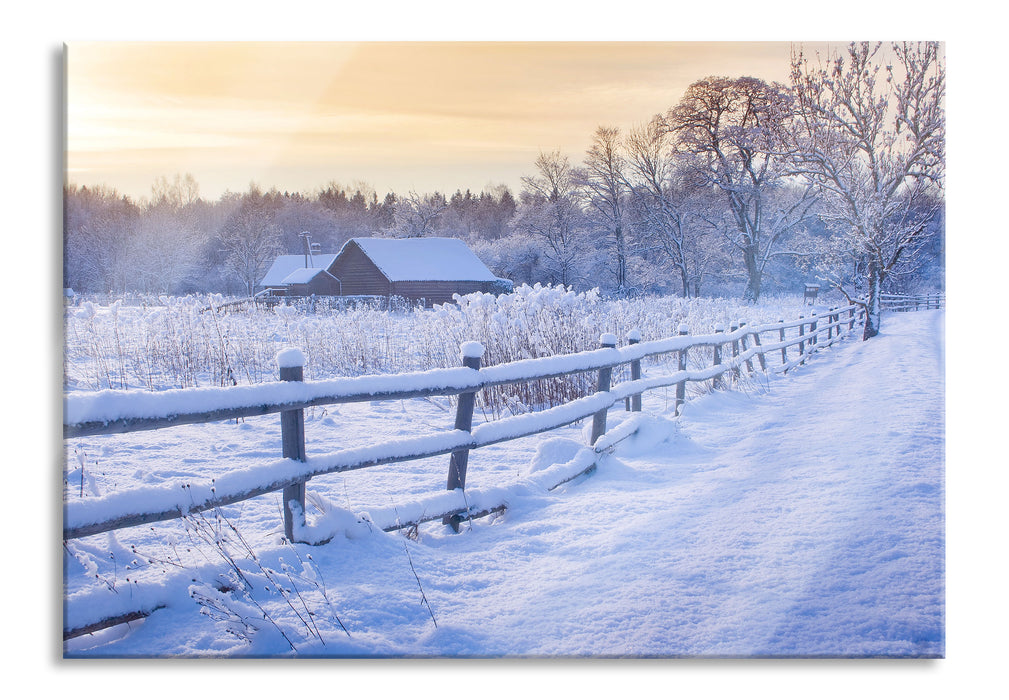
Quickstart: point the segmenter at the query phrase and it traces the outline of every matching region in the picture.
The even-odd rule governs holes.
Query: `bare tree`
[[[630,194],[629,217],[638,233],[639,244],[635,250],[638,254],[650,257],[657,251],[663,263],[673,269],[679,278],[683,297],[698,296],[703,278],[716,261],[721,262],[725,252],[716,236],[717,228],[710,223],[711,198],[707,190],[691,187],[677,163],[672,147],[670,133],[664,129],[661,120],[654,119],[647,124],[632,129],[625,140],[627,154],[626,181]]]
[[[582,281],[585,276],[584,265],[587,255],[584,237],[584,216],[579,206],[577,187],[568,158],[555,151],[550,153],[540,153],[535,162],[538,175],[522,177],[523,186],[515,216],[512,221],[512,228],[517,233],[534,237],[544,245],[541,263],[549,277],[548,282],[569,285]]]
[[[824,196],[824,215],[834,234],[822,255],[820,268],[825,277],[851,298],[854,294],[866,294],[865,340],[876,335],[880,324],[880,294],[889,276],[916,257],[927,236],[928,226],[940,206],[945,164],[945,69],[938,42],[892,44],[892,60],[883,60],[881,44],[851,43],[845,53],[829,56],[825,65],[811,66],[800,50],[791,57],[791,77],[798,117],[794,122],[793,145],[794,168]],[[848,276],[855,284],[845,285],[844,269],[854,272]]]
[[[393,222],[388,231],[390,235],[399,238],[425,237],[435,233],[438,219],[449,206],[445,196],[437,192],[422,196],[411,190],[406,196],[396,199]]]
[[[584,167],[574,172],[576,180],[584,190],[591,217],[605,237],[612,237],[614,259],[615,287],[619,292],[627,288],[627,247],[625,231],[625,213],[627,182],[625,173],[626,162],[620,151],[620,134],[618,129],[600,126],[595,133],[593,142],[584,159]]]
[[[190,172],[183,175],[176,173],[171,182],[164,176],[159,176],[152,185],[152,194],[151,205],[168,204],[175,208],[180,209],[191,205],[199,200],[199,186],[194,176]]]
[[[732,229],[722,231],[743,259],[747,277],[744,298],[751,303],[759,299],[763,270],[772,258],[796,253],[781,248],[786,236],[804,220],[812,200],[810,189],[802,190],[799,197],[771,198],[785,183],[784,157],[780,156],[782,133],[790,114],[790,97],[785,86],[748,77],[737,78],[709,77],[692,84],[678,104],[663,117],[664,128],[676,135],[679,150],[690,169],[694,186],[713,187],[723,193],[733,224]]]

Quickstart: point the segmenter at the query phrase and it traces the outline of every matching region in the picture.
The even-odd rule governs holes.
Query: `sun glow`
[[[778,81],[788,75],[788,43],[719,44],[712,43],[91,43],[71,44],[67,51],[67,171],[77,184],[108,184],[131,196],[145,196],[156,177],[188,171],[195,175],[204,196],[215,198],[226,190],[243,190],[252,179],[268,189],[312,191],[330,181],[365,180],[382,191],[476,189],[497,181],[516,188],[539,151],[559,150],[579,161],[597,126],[610,125],[627,129],[674,105],[690,82],[710,74],[751,74]]]

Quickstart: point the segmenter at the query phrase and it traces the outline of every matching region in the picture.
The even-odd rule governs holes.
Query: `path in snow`
[[[457,616],[484,636],[466,653],[728,655],[941,655],[944,650],[944,546],[942,313],[889,316],[881,337],[820,354],[809,366],[752,394],[724,393],[697,399],[684,410],[676,437],[659,448],[630,445],[596,475],[573,486],[543,510],[515,514],[511,535],[486,542],[479,525],[463,541],[464,557],[446,545],[425,564],[449,570],[435,577],[479,577],[483,585],[472,593],[454,593],[450,584],[431,597],[446,623]],[[486,617],[478,612],[491,600]]]
[[[327,634],[325,647],[310,647],[308,652],[332,655],[657,655],[661,656],[852,655],[942,656],[944,652],[944,427],[943,312],[887,315],[881,335],[869,342],[847,341],[785,376],[752,383],[746,392],[721,392],[690,400],[679,419],[664,411],[662,394],[646,397],[645,410],[657,413],[637,436],[620,444],[595,473],[548,494],[521,494],[502,517],[478,520],[458,535],[436,523],[422,527],[418,543],[384,532],[307,549],[323,571],[337,610],[353,635]],[[218,630],[192,606],[161,610],[123,639],[91,651],[100,654],[285,653],[285,646],[264,641],[249,649]],[[558,460],[577,446],[570,431],[542,443]],[[486,453],[471,457],[471,484],[476,488]],[[628,416],[614,409],[611,426]],[[419,579],[432,612],[420,601]]]

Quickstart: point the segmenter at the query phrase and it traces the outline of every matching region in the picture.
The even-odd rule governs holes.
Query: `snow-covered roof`
[[[285,285],[294,284],[305,284],[309,282],[321,273],[330,274],[323,268],[318,267],[308,268],[302,267],[293,271],[280,282]]]
[[[457,238],[428,238],[387,239],[381,238],[356,238],[351,240],[358,245],[379,269],[392,281],[493,281],[497,278],[463,241]]]
[[[282,255],[277,258],[259,284],[263,287],[278,286],[285,284],[285,278],[297,269],[305,269],[305,254],[296,255]],[[337,254],[313,254],[310,258],[312,269],[321,269],[328,268],[336,258]]]

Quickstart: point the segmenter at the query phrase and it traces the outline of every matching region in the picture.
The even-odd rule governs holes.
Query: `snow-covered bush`
[[[282,347],[297,346],[306,354],[305,380],[458,366],[461,343],[478,340],[486,349],[481,362],[487,366],[518,360],[596,349],[601,333],[613,333],[624,343],[629,331],[637,330],[644,341],[674,336],[684,323],[694,335],[710,333],[719,323],[727,329],[742,319],[752,324],[796,317],[803,308],[799,297],[770,298],[754,306],[719,298],[644,297],[629,299],[606,299],[596,290],[577,292],[563,286],[521,285],[510,293],[498,295],[479,293],[457,296],[454,304],[389,311],[372,304],[361,304],[338,310],[315,311],[304,305],[211,310],[227,302],[222,296],[163,297],[136,307],[115,301],[103,307],[87,300],[66,309],[65,389],[92,390],[107,388],[159,389],[258,383],[277,380],[276,354]],[[496,388],[483,392],[478,409],[496,416],[555,405],[589,393],[595,386],[593,372],[562,378]],[[694,367],[710,363],[710,353],[691,352],[688,361]],[[668,357],[669,369],[675,369],[676,355]],[[616,371],[614,381],[624,380],[624,370]]]

